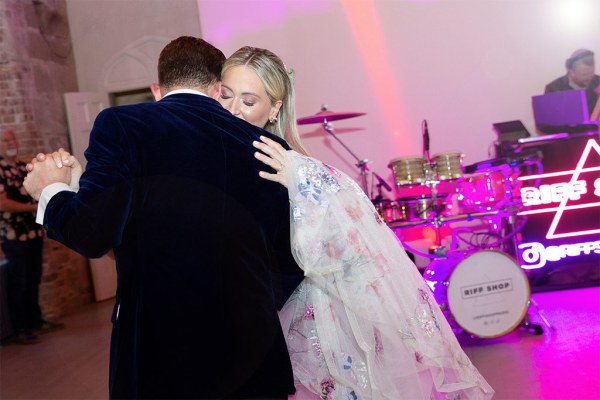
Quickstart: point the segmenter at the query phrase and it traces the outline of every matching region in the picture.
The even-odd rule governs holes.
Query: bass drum
[[[502,252],[493,250],[483,250],[467,255],[462,253],[448,254],[448,258],[431,261],[424,273],[425,280],[433,291],[435,298],[451,323],[480,338],[492,338],[504,335],[512,331],[519,325],[526,315],[530,299],[530,287],[525,274],[514,258]]]

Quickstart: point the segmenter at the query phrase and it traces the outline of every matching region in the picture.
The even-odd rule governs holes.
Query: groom
[[[24,186],[34,198],[40,198],[38,221],[44,225],[50,237],[89,257],[99,257],[113,248],[117,260],[118,284],[111,343],[110,398],[226,398],[285,399],[295,391],[290,360],[276,311],[303,277],[290,252],[288,195],[284,187],[260,178],[257,174],[263,165],[254,158],[252,142],[262,135],[281,140],[233,116],[215,100],[220,91],[220,72],[225,58],[222,52],[200,38],[180,37],[167,45],[161,52],[158,65],[160,101],[105,109],[96,118],[86,153],[87,167],[80,179],[78,192],[71,191],[69,184],[76,186],[75,169],[57,167],[51,157],[35,162]]]

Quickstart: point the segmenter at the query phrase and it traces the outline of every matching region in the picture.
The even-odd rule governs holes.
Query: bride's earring
[[[277,116],[273,116],[269,118],[269,121],[271,124],[275,124],[273,123],[277,122]]]

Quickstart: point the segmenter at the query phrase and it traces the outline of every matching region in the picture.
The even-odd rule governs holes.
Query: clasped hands
[[[79,190],[79,179],[82,173],[82,167],[78,160],[68,152],[61,148],[57,151],[46,154],[40,153],[27,164],[26,168],[28,173],[23,183],[23,185],[27,191],[35,200],[39,200],[42,190],[47,186],[54,183],[65,183],[74,191]]]

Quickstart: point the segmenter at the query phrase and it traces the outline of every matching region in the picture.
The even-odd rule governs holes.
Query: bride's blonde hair
[[[280,58],[275,54],[267,49],[245,46],[236,51],[225,61],[221,74],[222,78],[229,69],[239,66],[246,66],[254,70],[259,77],[272,104],[280,100],[282,104],[276,121],[268,122],[264,129],[286,140],[292,149],[304,154],[309,154],[301,141],[296,124],[295,105],[295,96],[292,79],[294,71],[288,71]]]

